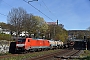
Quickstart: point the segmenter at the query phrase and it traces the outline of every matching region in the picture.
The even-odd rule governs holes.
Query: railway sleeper
[[[54,58],[65,59],[86,59],[86,56],[81,57],[79,56],[54,56]]]

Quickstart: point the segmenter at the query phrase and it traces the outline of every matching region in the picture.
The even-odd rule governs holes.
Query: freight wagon
[[[50,49],[52,49],[63,48],[63,42],[61,41],[49,40],[50,44]]]

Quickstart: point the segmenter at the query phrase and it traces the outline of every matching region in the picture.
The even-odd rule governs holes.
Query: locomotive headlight
[[[16,44],[16,47],[21,47],[25,46],[25,44]]]

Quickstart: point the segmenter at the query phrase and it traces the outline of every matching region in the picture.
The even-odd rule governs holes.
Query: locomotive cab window
[[[27,40],[25,39],[18,39],[18,42],[25,42]]]
[[[49,41],[48,42],[49,44]]]
[[[30,39],[28,39],[28,42],[30,42]]]

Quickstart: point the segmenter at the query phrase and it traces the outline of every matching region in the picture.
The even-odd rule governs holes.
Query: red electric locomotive
[[[48,40],[40,39],[27,38],[19,38],[16,42],[16,51],[35,51],[39,50],[50,49],[50,44]]]

